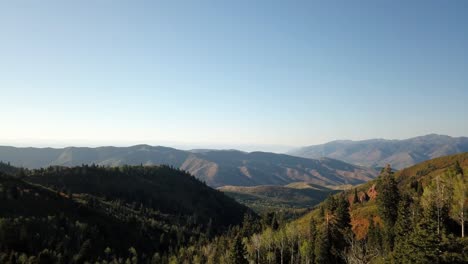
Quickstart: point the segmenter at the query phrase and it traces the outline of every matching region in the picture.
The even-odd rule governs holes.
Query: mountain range
[[[296,156],[315,159],[323,157],[327,157],[344,161],[353,164],[369,167],[383,167],[387,164],[391,164],[392,168],[402,169],[424,161],[439,157],[468,151],[468,137],[452,137],[444,135],[432,134],[428,135],[401,140],[374,139],[359,141],[344,140],[334,141],[324,144],[304,147],[288,152],[288,154]]]
[[[107,166],[138,165],[156,165],[163,164],[179,168],[188,172],[213,187],[218,187],[228,185],[244,186],[267,185],[284,185],[295,182],[304,182],[326,186],[331,186],[362,183],[374,178],[377,174],[375,170],[328,158],[320,159],[311,159],[265,152],[245,152],[234,150],[208,150],[186,151],[160,146],[137,145],[129,147],[103,147],[93,148],[71,147],[58,149],[54,148],[30,148],[0,147],[0,161],[9,162],[13,165],[28,168],[39,168],[53,165],[66,166],[75,166],[85,164],[93,164]]]

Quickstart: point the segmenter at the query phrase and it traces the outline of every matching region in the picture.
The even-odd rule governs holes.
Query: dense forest
[[[245,214],[257,217],[252,211],[222,193],[211,188],[185,172],[165,166],[149,167],[140,166],[108,168],[86,165],[72,168],[58,167],[50,167],[46,169],[32,170],[14,169],[3,162],[0,173],[0,263],[162,263],[167,255],[184,245],[208,240],[242,223]]]
[[[465,236],[467,205],[467,185],[468,153],[433,160],[396,172],[388,166],[382,170],[378,178],[354,189],[332,195],[305,215],[292,221],[287,221],[282,213],[266,213],[259,216],[220,192],[212,189],[185,172],[165,166],[151,167],[138,166],[109,168],[94,166],[83,166],[71,168],[57,167],[29,171],[12,168],[3,163],[0,181],[0,263],[222,263],[231,264],[254,263],[438,263],[468,263],[468,240]]]

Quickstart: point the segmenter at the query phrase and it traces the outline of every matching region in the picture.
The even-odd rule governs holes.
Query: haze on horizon
[[[4,1],[0,3],[0,59],[0,123],[0,144],[20,146],[84,146],[144,144],[195,147],[277,150],[306,145],[318,144],[337,139],[365,139],[374,138],[401,139],[433,133],[460,136],[468,135],[466,116],[468,112],[468,32],[467,1],[390,1],[386,2],[364,1],[358,6],[349,2],[319,1],[297,1],[293,4],[280,1],[47,1]]]

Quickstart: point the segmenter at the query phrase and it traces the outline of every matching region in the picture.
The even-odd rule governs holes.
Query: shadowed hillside
[[[192,240],[205,240],[225,232],[233,226],[241,224],[245,214],[254,215],[252,211],[220,192],[212,189],[192,176],[182,171],[165,166],[154,167],[132,166],[109,168],[87,165],[79,167],[51,167],[44,169],[25,171],[23,175],[14,176],[0,172],[0,253],[0,263],[12,263],[22,255],[38,257],[38,263],[83,263],[90,260],[128,258],[133,261],[154,262],[164,261],[164,255]]]

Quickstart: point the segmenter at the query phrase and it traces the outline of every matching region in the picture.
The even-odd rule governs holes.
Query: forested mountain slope
[[[201,253],[197,256],[208,260],[212,258],[217,262],[234,259],[241,263],[346,263],[468,263],[468,239],[464,231],[468,205],[468,153],[464,153],[431,160],[395,173],[389,166],[384,168],[378,178],[351,190],[331,196],[302,218],[283,224],[267,219],[256,224],[249,223],[230,237],[217,239],[201,247],[212,246],[233,256],[225,258],[219,255]],[[171,257],[180,261],[190,261],[190,257],[179,253]],[[224,243],[230,239],[232,243]]]
[[[108,168],[87,165],[79,167],[51,167],[32,171],[25,180],[55,189],[73,193],[85,193],[113,200],[118,199],[128,203],[133,203],[139,206],[149,207],[162,212],[173,214],[194,215],[198,217],[201,222],[207,222],[211,219],[215,225],[227,226],[233,224],[238,224],[247,210],[244,206],[238,204],[218,191],[212,189],[189,174],[185,172],[165,166],[128,166]]]
[[[73,168],[57,167],[28,171],[15,175],[0,174],[0,263],[17,263],[25,259],[31,259],[30,263],[79,263],[123,259],[123,260],[159,263],[166,258],[168,253],[192,241],[202,241],[228,231],[230,227],[241,224],[245,214],[253,214],[251,210],[218,191],[212,189],[192,176],[182,171],[165,166],[152,167],[132,166],[109,168],[94,166],[71,167]]]

